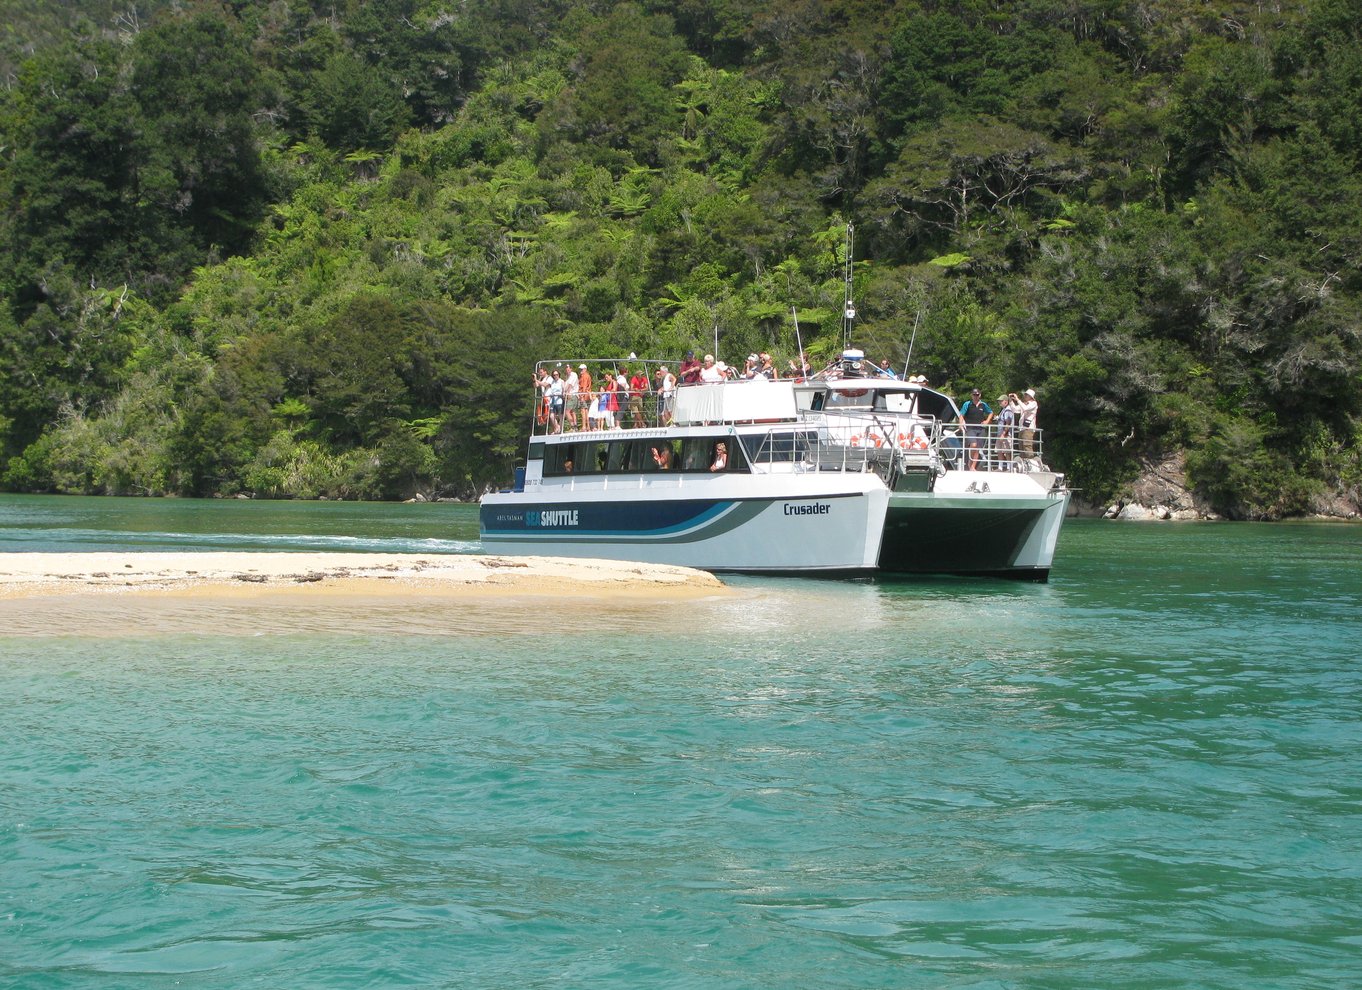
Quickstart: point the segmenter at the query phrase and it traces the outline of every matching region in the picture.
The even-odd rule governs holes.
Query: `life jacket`
[[[962,410],[962,415],[968,425],[981,425],[991,414],[991,410],[985,402],[981,401],[977,403],[969,399]]]

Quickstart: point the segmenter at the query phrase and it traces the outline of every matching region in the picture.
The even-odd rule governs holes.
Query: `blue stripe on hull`
[[[713,524],[743,504],[732,500],[657,500],[499,505],[483,505],[480,509],[480,528],[483,538],[546,540],[567,537],[574,539],[609,539],[613,538],[671,540],[681,539],[702,528],[715,532]]]

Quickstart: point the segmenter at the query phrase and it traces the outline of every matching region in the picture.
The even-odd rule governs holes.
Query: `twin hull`
[[[1067,504],[1067,494],[933,492],[891,493],[873,472],[803,477],[797,493],[754,494],[752,479],[699,479],[680,484],[647,478],[613,479],[607,487],[551,487],[486,495],[479,510],[483,548],[490,553],[610,558],[689,566],[719,572],[943,574],[991,575],[1044,581],[1047,577]]]
[[[909,574],[948,574],[1004,577],[1038,581],[1047,580],[1068,503],[1068,492],[1038,495],[910,494],[897,493],[892,496],[881,541],[878,570],[886,573]]]

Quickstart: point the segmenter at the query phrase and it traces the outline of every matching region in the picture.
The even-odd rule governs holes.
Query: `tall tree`
[[[142,233],[161,248],[172,271],[246,250],[270,193],[251,114],[258,107],[257,73],[240,27],[219,10],[204,7],[184,16],[167,18],[137,35],[132,48],[132,88],[142,111],[142,142],[148,151],[136,179]]]

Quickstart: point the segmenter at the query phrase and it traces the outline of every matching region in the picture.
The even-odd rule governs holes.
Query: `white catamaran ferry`
[[[619,400],[624,425],[602,428],[602,420],[589,420],[585,430],[569,430],[554,416],[534,417],[525,466],[512,490],[486,494],[479,509],[482,547],[490,553],[609,558],[690,566],[718,572],[801,574],[950,574],[989,575],[1045,581],[1070,495],[1062,476],[1046,470],[1040,458],[1005,457],[1002,436],[964,437],[952,399],[921,385],[887,379],[854,377],[849,367],[802,381],[733,381],[679,386],[666,406],[647,394],[647,415],[627,395]],[[983,447],[978,470],[965,470],[965,444]],[[619,373],[616,362],[593,362],[596,381]],[[659,362],[629,361],[649,379]],[[569,362],[545,362],[546,370]]]

